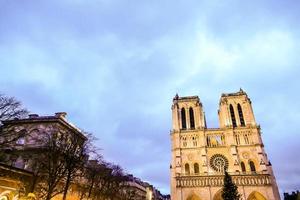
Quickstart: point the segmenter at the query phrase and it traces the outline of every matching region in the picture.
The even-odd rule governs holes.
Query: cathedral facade
[[[179,97],[177,94],[173,100],[172,113],[171,148],[172,154],[170,170],[171,170],[171,200],[222,200],[221,191],[223,184],[224,172],[226,169],[236,184],[243,200],[279,200],[280,198],[275,178],[272,170],[272,166],[267,157],[261,136],[260,126],[256,123],[250,99],[244,91],[241,90],[235,93],[222,94],[220,99],[218,112],[219,118],[219,128],[207,128],[203,107],[198,96]]]

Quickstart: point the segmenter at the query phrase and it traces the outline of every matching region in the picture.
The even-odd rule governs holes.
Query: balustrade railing
[[[200,175],[178,176],[176,178],[176,183],[177,187],[192,187],[217,186],[223,186],[223,183],[224,175],[218,174],[210,175],[206,174],[202,174]],[[270,185],[271,183],[271,177],[269,174],[263,173],[231,173],[232,179],[235,184],[239,186],[240,185],[249,186],[266,185]]]

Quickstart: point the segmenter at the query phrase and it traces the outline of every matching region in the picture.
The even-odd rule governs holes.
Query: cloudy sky
[[[69,120],[84,130],[94,133],[99,138],[98,143],[106,160],[120,164],[126,171],[151,183],[165,193],[169,193],[169,181],[171,110],[172,97],[177,93],[181,96],[198,94],[204,106],[209,127],[218,127],[217,110],[221,93],[238,91],[241,86],[248,94],[252,100],[257,122],[262,125],[263,137],[267,153],[272,163],[281,192],[300,188],[300,144],[299,140],[300,92],[300,28],[299,24],[300,1],[294,0],[275,1],[257,0],[248,1],[218,0],[203,1],[197,0],[152,0],[53,0],[49,1],[31,0],[0,0],[0,92],[17,97],[31,112],[46,115],[59,111],[67,111]]]

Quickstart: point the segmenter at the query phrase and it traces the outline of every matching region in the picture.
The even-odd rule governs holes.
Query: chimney
[[[56,117],[65,118],[67,114],[66,112],[59,112],[55,113],[55,115]]]
[[[39,117],[39,115],[37,114],[29,114],[28,117],[29,115],[29,119],[34,119]]]

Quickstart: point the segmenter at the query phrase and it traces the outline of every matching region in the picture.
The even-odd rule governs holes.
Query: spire
[[[173,100],[178,100],[179,98],[178,93],[176,93],[175,98],[174,96]]]

